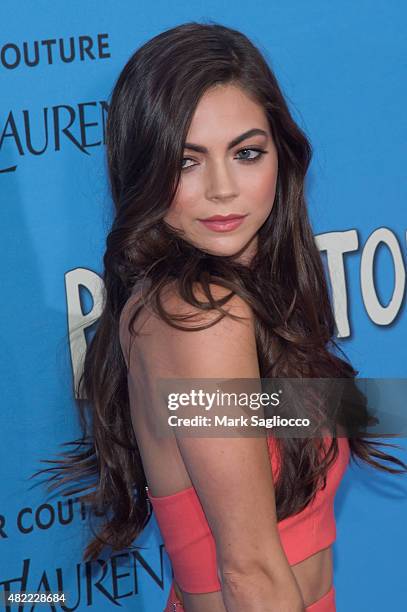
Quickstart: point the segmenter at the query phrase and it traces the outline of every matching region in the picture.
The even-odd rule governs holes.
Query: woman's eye
[[[267,151],[261,150],[263,149],[253,148],[246,148],[239,151],[238,154],[250,152],[253,152],[258,153],[253,157],[247,157],[240,158],[242,162],[243,161],[247,161],[252,162],[256,161],[262,157]]]
[[[190,158],[183,158],[182,163],[182,169],[185,169],[190,167],[192,166],[187,166],[183,165],[183,162],[186,161],[194,161]]]

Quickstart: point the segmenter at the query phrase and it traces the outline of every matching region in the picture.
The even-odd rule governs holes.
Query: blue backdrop
[[[34,3],[3,2],[0,9],[0,177],[3,297],[1,322],[2,412],[0,539],[0,586],[17,591],[66,591],[70,610],[109,610],[117,604],[129,610],[160,612],[166,600],[172,572],[154,519],[136,543],[145,547],[136,554],[124,552],[98,562],[84,563],[81,554],[88,539],[87,510],[75,497],[47,496],[44,489],[28,479],[43,457],[54,457],[63,442],[78,437],[79,427],[71,395],[72,379],[78,374],[86,336],[70,333],[74,325],[99,311],[101,257],[112,214],[105,173],[105,126],[109,94],[121,68],[136,48],[157,33],[186,21],[211,19],[243,31],[261,48],[276,73],[296,120],[310,138],[314,151],[306,193],[316,237],[326,263],[332,286],[339,341],[362,377],[407,377],[405,288],[407,223],[406,209],[406,54],[405,31],[407,4],[399,0],[344,0],[340,2],[268,0],[254,2],[217,0],[164,2],[88,0],[59,3],[38,0]],[[336,498],[337,536],[334,557],[338,612],[372,612],[407,609],[407,583],[405,575],[407,496],[406,479],[354,465],[348,470]],[[406,460],[406,440],[396,439],[404,448],[394,453]]]

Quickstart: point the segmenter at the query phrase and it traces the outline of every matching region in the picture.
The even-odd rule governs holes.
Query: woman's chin
[[[217,248],[206,246],[201,246],[200,248],[205,251],[212,255],[220,257],[227,257],[236,256],[242,249],[244,245],[233,248]]]

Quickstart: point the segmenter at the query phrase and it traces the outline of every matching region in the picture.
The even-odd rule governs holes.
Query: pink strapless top
[[[216,548],[214,539],[195,488],[192,486],[175,494],[156,497],[148,493],[167,552],[171,561],[175,579],[183,591],[193,593],[202,593],[222,590],[217,573]],[[349,443],[347,437],[338,437],[339,454],[328,471],[325,489],[317,491],[315,498],[304,510],[277,523],[282,545],[290,566],[297,563],[332,544],[336,538],[336,527],[334,511],[334,500],[337,489],[348,465],[350,457]],[[272,436],[267,436],[274,482],[276,480],[280,466],[279,454],[272,449],[276,443]],[[332,437],[326,436],[324,440],[330,443]]]

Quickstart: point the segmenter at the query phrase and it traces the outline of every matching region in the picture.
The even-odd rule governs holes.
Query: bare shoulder
[[[238,295],[234,293],[228,288],[215,282],[208,283],[208,291],[214,300],[224,300],[228,308],[236,309],[243,312],[249,313],[251,310],[247,302]],[[176,283],[173,282],[165,288],[165,292],[166,297],[174,307],[182,310],[186,305],[178,290]],[[191,289],[193,294],[197,300],[204,302],[208,302],[208,294],[205,290],[202,284],[198,282],[194,282]]]
[[[248,303],[238,295],[232,294],[229,289],[214,283],[208,286],[213,300],[220,301],[220,305],[226,314],[222,314],[208,302],[208,297],[201,285],[197,283],[192,286],[193,295],[203,306],[191,304],[183,299],[173,284],[162,291],[162,305],[175,323],[175,328],[160,317],[153,315],[146,325],[149,335],[153,337],[156,351],[167,356],[167,363],[171,364],[172,374],[186,377],[259,376],[253,311]]]
[[[203,324],[211,324],[217,321],[222,322],[217,331],[220,334],[222,329],[227,329],[232,321],[236,321],[237,316],[246,327],[252,326],[254,322],[253,312],[249,304],[241,297],[222,285],[213,282],[208,285],[209,296],[200,283],[192,283],[191,292],[195,300],[201,304],[199,306],[190,303],[181,296],[175,284],[171,283],[163,290],[161,300],[166,310],[180,320],[184,319],[189,329],[194,329]],[[219,305],[229,316],[222,317],[221,314],[214,304],[211,304],[211,299]]]

